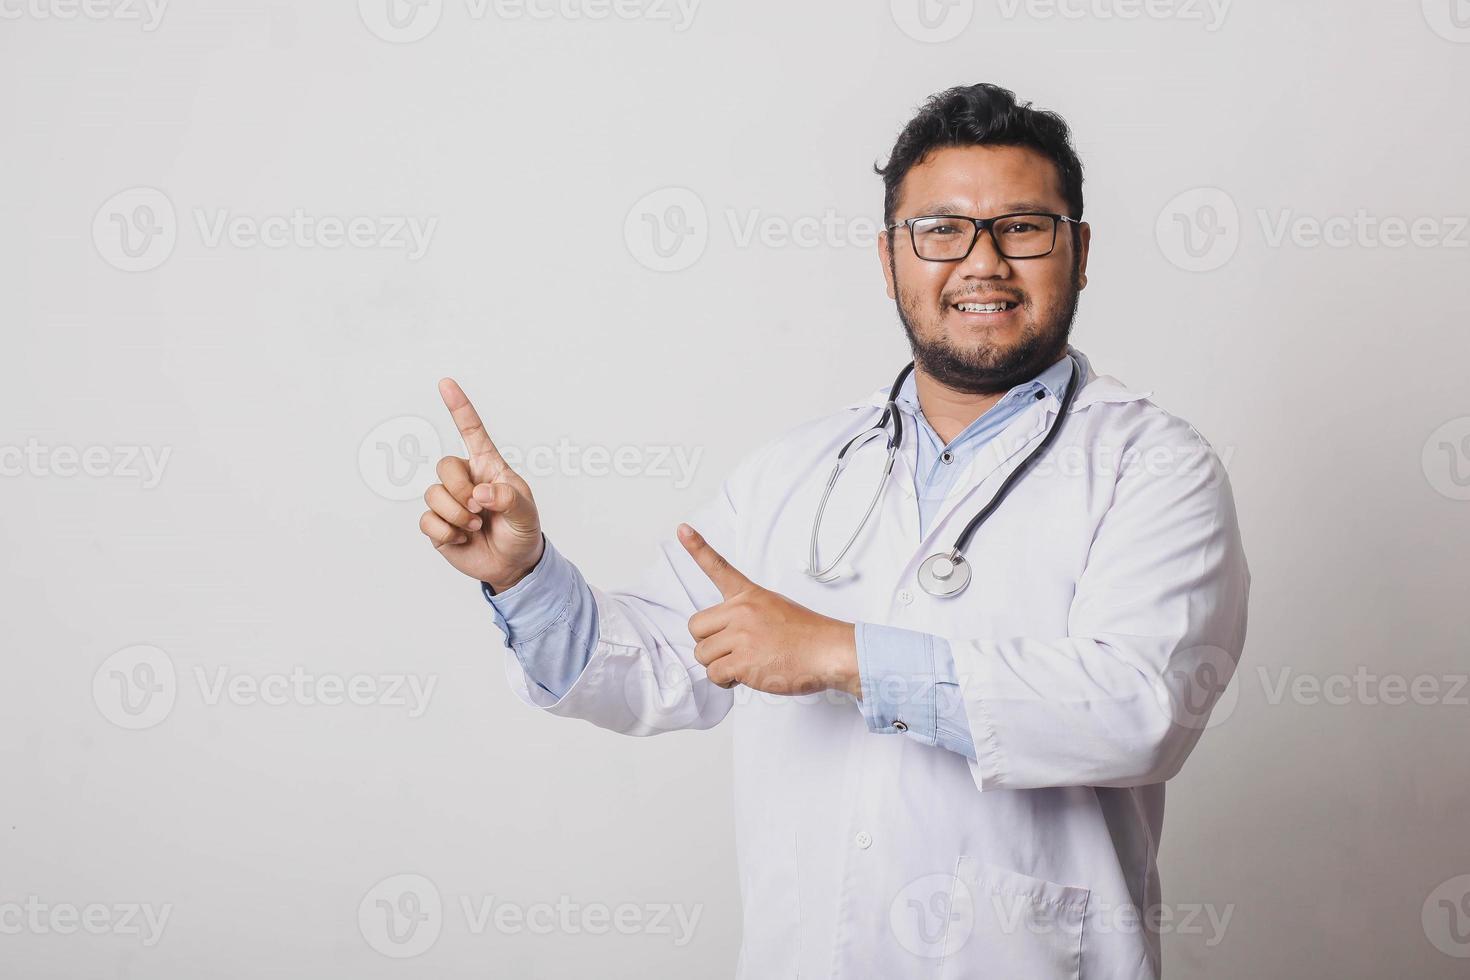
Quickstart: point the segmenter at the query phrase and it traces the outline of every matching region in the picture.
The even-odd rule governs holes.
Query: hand
[[[440,460],[436,471],[441,482],[430,487],[424,497],[430,508],[420,519],[420,529],[454,568],[489,585],[498,592],[508,588],[533,570],[545,550],[539,517],[529,486],[503,459],[488,435],[474,407],[455,380],[446,378],[439,383],[440,393],[461,434],[469,454],[469,459],[449,456]]]
[[[738,683],[763,692],[781,695],[801,695],[832,688],[860,696],[854,625],[817,613],[750,581],[712,548],[698,532],[684,523],[678,529],[679,540],[720,592],[724,601],[689,618],[689,631],[696,640],[694,657],[706,667],[711,682],[728,689]]]

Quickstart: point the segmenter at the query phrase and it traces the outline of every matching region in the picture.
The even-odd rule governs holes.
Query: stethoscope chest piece
[[[957,594],[966,588],[970,580],[970,569],[962,554],[953,551],[946,553],[937,553],[924,560],[919,567],[917,577],[920,585],[926,593],[938,597],[945,597]]]

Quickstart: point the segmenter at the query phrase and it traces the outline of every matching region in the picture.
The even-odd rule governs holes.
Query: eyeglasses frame
[[[890,232],[901,226],[906,226],[910,233],[911,249],[920,260],[935,262],[951,262],[964,261],[972,253],[982,234],[991,229],[994,224],[1005,219],[1030,215],[1050,217],[1054,220],[1052,244],[1047,251],[1038,255],[1022,256],[1006,255],[992,230],[990,234],[998,254],[1005,258],[1013,260],[1049,257],[1055,250],[1058,231],[1063,223],[1081,225],[1082,221],[1062,214],[1038,211],[1022,211],[1009,213],[986,218],[977,218],[965,215],[938,214],[915,216],[885,227],[885,231]],[[930,258],[919,254],[914,233],[914,222],[936,218],[945,218],[972,222],[976,230],[969,248],[964,255],[953,258]]]

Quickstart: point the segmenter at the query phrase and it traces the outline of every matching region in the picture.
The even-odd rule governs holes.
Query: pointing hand
[[[822,615],[752,582],[717,552],[688,524],[679,526],[678,539],[722,595],[723,601],[690,617],[689,629],[696,642],[694,657],[706,667],[710,681],[725,689],[740,684],[760,691],[782,695],[800,695],[835,688],[861,697],[861,685],[858,673],[854,625]]]
[[[424,497],[430,509],[420,517],[420,529],[454,568],[489,585],[500,593],[531,572],[541,558],[544,548],[539,515],[528,484],[503,460],[471,402],[454,379],[444,378],[439,385],[441,395],[458,428],[469,454],[468,458],[448,456],[440,460],[436,471],[440,481],[429,488]]]

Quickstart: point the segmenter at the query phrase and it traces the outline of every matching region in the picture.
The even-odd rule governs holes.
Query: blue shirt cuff
[[[569,597],[576,591],[578,576],[573,565],[558,551],[543,532],[544,553],[532,571],[510,588],[497,593],[485,582],[480,583],[483,595],[492,607],[496,622],[512,646],[529,640],[550,628],[565,612]]]
[[[528,678],[553,696],[560,698],[569,691],[595,654],[598,615],[594,595],[574,565],[561,555],[543,534],[544,554],[527,576],[503,592],[497,593],[486,583],[481,583],[482,592],[492,608],[494,618]]]
[[[949,749],[976,758],[950,646],[943,638],[918,631],[860,622],[855,630],[862,695],[862,711],[869,730],[876,733],[906,733],[924,744]]]

